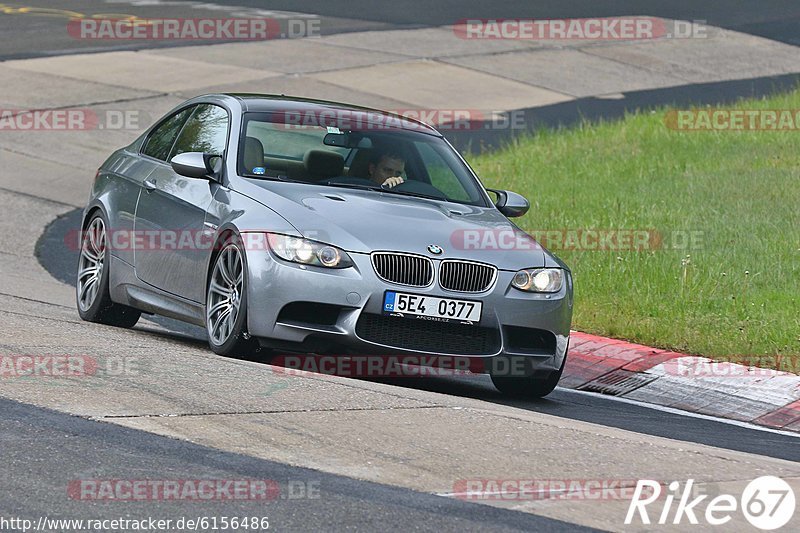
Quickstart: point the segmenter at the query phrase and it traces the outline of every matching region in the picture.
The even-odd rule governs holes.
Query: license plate
[[[383,313],[395,316],[408,316],[416,318],[426,318],[430,320],[437,320],[446,321],[455,320],[473,322],[479,322],[481,316],[482,302],[425,296],[391,291],[386,291],[384,296]]]

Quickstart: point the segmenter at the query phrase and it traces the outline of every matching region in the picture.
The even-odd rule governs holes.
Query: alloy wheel
[[[215,345],[222,345],[227,341],[233,331],[240,309],[244,284],[244,272],[241,254],[237,246],[233,244],[227,244],[217,257],[209,284],[207,302],[206,321],[208,333],[211,340]]]
[[[106,229],[101,217],[94,218],[83,235],[82,240],[77,283],[78,302],[81,310],[86,311],[92,306],[98,294],[105,262],[106,244]]]

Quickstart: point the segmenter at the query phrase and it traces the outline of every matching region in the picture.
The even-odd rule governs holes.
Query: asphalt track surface
[[[597,394],[579,392],[559,388],[545,399],[532,401],[509,399],[500,394],[493,386],[488,376],[470,376],[466,377],[440,377],[381,379],[383,383],[453,395],[473,398],[571,419],[594,423],[636,432],[794,461],[800,461],[800,437],[725,422],[708,418],[702,418],[659,410],[640,404],[624,402]],[[75,235],[80,225],[81,210],[74,210],[57,219],[49,226],[37,244],[37,257],[46,270],[57,279],[74,286],[77,261],[76,245],[68,242],[69,235]],[[201,328],[163,317],[148,317],[170,331],[185,337],[187,342],[206,343],[205,331]]]
[[[276,530],[417,530],[421,531],[492,530],[579,531],[581,527],[529,514],[498,509],[223,452],[171,439],[0,399],[0,446],[4,473],[0,478],[0,509],[3,515],[96,518],[116,516],[174,518],[219,515],[268,516]],[[291,1],[219,0],[213,3],[223,9],[202,11],[195,2],[57,0],[0,2],[0,8],[39,7],[90,14],[114,12],[145,17],[219,17],[243,15],[241,6],[257,9],[320,15],[322,34],[444,25],[466,18],[565,18],[640,14],[673,18],[706,20],[709,24],[799,45],[800,8],[781,0],[741,2],[651,1],[527,1],[485,2],[454,0],[425,1],[397,0],[391,2],[296,0]],[[526,402],[502,398],[486,377],[383,380],[394,385],[473,398],[651,435],[800,462],[800,445],[796,437],[714,420],[661,411],[592,394],[559,389],[544,400]],[[178,479],[239,478],[273,479],[283,484],[289,480],[317,482],[324,497],[317,499],[281,499],[271,502],[192,502],[92,503],[64,498],[63,489],[72,479],[91,477],[159,478],[165,474]],[[526,110],[526,123],[540,125],[571,124],[582,118],[614,118],[633,108],[676,103],[726,102],[742,96],[759,96],[796,85],[797,75],[697,85],[627,94],[623,102],[587,98],[564,104]],[[66,34],[64,16],[0,15],[0,59],[177,45],[186,43],[97,43],[77,41]],[[37,247],[40,261],[55,279],[74,284],[76,254],[62,244],[68,231],[77,228],[80,212],[75,210],[51,224]],[[153,319],[190,343],[204,344],[204,330],[167,319]],[[460,147],[497,142],[493,132],[466,132],[453,139]]]
[[[70,36],[65,28],[71,12],[86,16],[105,14],[133,15],[143,18],[266,16],[279,19],[296,17],[302,14],[318,16],[321,35],[358,31],[396,29],[448,25],[467,18],[566,18],[644,15],[678,19],[704,21],[711,25],[764,37],[791,44],[799,44],[800,5],[786,0],[724,0],[700,2],[693,0],[660,1],[656,0],[513,0],[487,2],[479,0],[395,0],[390,2],[370,0],[221,0],[201,2],[190,0],[108,0],[104,2],[88,0],[15,0],[0,2],[0,59],[4,59],[116,49],[133,49],[183,45],[188,43],[158,42],[81,41]],[[38,12],[21,13],[18,8],[40,8]],[[52,10],[46,15],[41,9]]]
[[[450,531],[480,530],[507,531],[593,531],[587,528],[522,512],[511,511],[354,479],[220,451],[107,423],[96,422],[0,398],[0,442],[5,473],[0,478],[0,517],[67,519],[195,519],[202,517],[268,517],[271,531],[353,531],[357,530]],[[65,497],[65,489],[72,481],[82,479],[111,479],[158,480],[166,473],[171,479],[186,480],[267,480],[281,488],[264,500],[171,501],[164,499],[145,501],[92,501],[81,499],[79,491],[68,491],[71,497]],[[18,475],[6,474],[12,467]]]

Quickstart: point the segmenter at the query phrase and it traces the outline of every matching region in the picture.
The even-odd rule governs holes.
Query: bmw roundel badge
[[[430,244],[427,248],[429,252],[435,255],[439,255],[443,253],[443,249],[439,246],[434,244]]]

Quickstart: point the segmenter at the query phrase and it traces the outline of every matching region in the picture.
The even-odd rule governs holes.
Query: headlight
[[[271,233],[267,235],[270,248],[278,257],[287,261],[330,268],[345,268],[353,265],[352,261],[345,251],[333,246],[301,238]]]
[[[512,281],[512,286],[518,289],[528,292],[553,293],[560,291],[564,280],[564,273],[562,269],[546,268],[541,269],[526,269],[518,271],[515,275]]]

